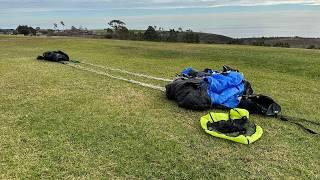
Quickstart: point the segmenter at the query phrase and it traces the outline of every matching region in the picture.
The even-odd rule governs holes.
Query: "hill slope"
[[[311,38],[293,37],[271,37],[267,38],[244,38],[239,40],[244,44],[250,45],[251,44],[259,44],[264,43],[262,44],[270,46],[274,46],[278,43],[287,44],[289,44],[290,47],[297,48],[314,48],[312,49],[320,48],[320,38]]]
[[[199,69],[210,67],[217,69],[226,64],[239,68],[252,83],[256,92],[271,95],[282,105],[285,114],[307,118],[311,120],[318,119],[320,102],[318,97],[320,86],[318,69],[320,68],[319,51],[296,49],[289,49],[220,45],[200,45],[84,39],[72,38],[10,38],[0,35],[0,160],[0,177],[7,178],[104,178],[161,178],[168,179],[175,177],[179,179],[224,177],[255,178],[259,177],[270,178],[283,177],[308,178],[312,179],[319,178],[320,170],[319,151],[320,145],[318,136],[312,136],[293,124],[251,115],[252,120],[264,128],[263,138],[254,144],[247,146],[212,137],[204,133],[199,124],[200,117],[208,112],[189,111],[179,108],[174,102],[168,101],[163,93],[90,73],[77,70],[61,64],[42,62],[33,59],[44,51],[59,49],[66,51],[74,59],[172,79],[176,73],[189,66]],[[152,83],[164,85],[159,82]]]

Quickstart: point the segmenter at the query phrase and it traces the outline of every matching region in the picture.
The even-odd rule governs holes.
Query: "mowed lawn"
[[[178,107],[175,102],[168,101],[162,92],[105,77],[100,75],[75,69],[58,63],[42,62],[35,60],[36,56],[47,50],[62,50],[68,53],[72,59],[167,78],[172,78],[183,69],[190,66],[200,70],[209,67],[220,70],[222,65],[226,64],[240,69],[251,83],[256,92],[271,96],[282,105],[284,114],[300,117],[320,122],[320,50],[314,50],[272,48],[226,45],[209,45],[101,40],[73,38],[32,38],[0,36],[0,179],[23,178],[31,179],[86,178],[92,179],[101,178],[125,178],[194,179],[198,178],[211,179],[215,177],[226,178],[284,178],[288,177],[310,179],[320,178],[320,140],[318,135],[312,135],[295,125],[277,120],[252,115],[251,119],[264,128],[264,136],[252,145],[242,145],[207,135],[201,128],[199,123],[200,117],[208,113],[186,110]],[[305,125],[319,132],[320,128],[309,124]],[[146,81],[164,86],[164,82]]]

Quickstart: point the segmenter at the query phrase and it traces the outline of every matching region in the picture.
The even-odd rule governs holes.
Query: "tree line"
[[[69,30],[65,28],[66,24],[62,21],[59,23],[53,23],[53,29],[48,29],[44,30],[39,27],[35,28],[24,25],[19,25],[16,29],[16,34],[31,35],[36,35],[38,32],[44,35],[57,36],[65,36],[82,35],[87,34],[99,38],[104,37],[102,38],[113,39],[129,40],[146,41],[154,41],[173,42],[200,43],[200,38],[198,33],[196,33],[189,29],[190,30],[183,31],[181,27],[177,30],[174,29],[166,30],[163,28],[155,26],[150,26],[145,30],[130,30],[126,27],[126,23],[120,20],[112,20],[107,23],[109,27],[100,32],[95,33],[95,32],[86,28],[72,26]],[[59,25],[61,25],[62,29],[63,30],[59,29]]]
[[[130,30],[126,27],[126,23],[120,20],[112,20],[107,24],[111,27],[106,29],[105,28],[106,33],[104,36],[109,39],[113,39],[134,40],[138,40],[143,41],[141,40],[150,41],[175,42],[197,43],[201,42],[200,41],[200,38],[198,33],[196,33],[191,30],[183,31],[181,27],[179,30],[171,29],[167,31],[160,27],[158,29],[157,26],[148,26],[148,27],[145,31],[137,30]]]
[[[34,28],[30,26],[24,25],[19,25],[16,29],[13,34],[34,35],[61,36],[77,36],[95,38],[120,39],[123,40],[148,41],[169,42],[200,43],[200,38],[202,43],[210,43],[233,44],[246,45],[276,47],[290,48],[292,46],[288,42],[284,42],[280,40],[268,41],[268,39],[264,37],[247,40],[244,38],[236,39],[220,35],[209,34],[194,32],[190,29],[184,31],[182,28],[165,30],[164,28],[155,26],[148,26],[146,30],[130,30],[126,27],[126,23],[120,20],[112,20],[106,23],[108,27],[102,30],[89,30],[81,26],[78,28],[72,25],[70,29],[66,28],[66,24],[62,21],[58,23],[53,23],[53,29],[42,29],[39,27]],[[303,48],[312,49],[320,49],[319,45],[310,44],[306,44]]]

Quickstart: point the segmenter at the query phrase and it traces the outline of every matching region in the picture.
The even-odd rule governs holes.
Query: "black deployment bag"
[[[276,117],[281,111],[281,106],[277,103],[270,97],[263,95],[246,95],[248,96],[243,96],[238,107],[239,108],[247,109],[251,114],[258,114],[266,116],[271,116]]]
[[[207,84],[203,84],[201,83],[202,79],[192,78],[188,79],[178,79],[171,83],[166,86],[166,95],[168,99],[172,100],[176,100],[179,106],[184,108],[196,110],[205,110],[211,108],[211,100],[209,96],[208,97],[207,88],[208,90]]]
[[[61,51],[50,51],[43,53],[43,55],[42,56],[38,56],[37,59],[39,60],[43,60],[55,62],[68,61],[69,61],[69,56],[65,53]]]
[[[304,122],[315,125],[320,126],[320,123],[313,121],[312,121],[305,119],[287,116],[278,114],[281,112],[281,106],[277,103],[270,97],[263,95],[250,95],[248,96],[243,96],[241,101],[238,107],[239,108],[247,109],[250,113],[255,114],[257,114],[269,117],[273,117],[283,121],[289,122],[295,124],[308,132],[312,134],[318,134],[318,133],[304,126],[301,122]]]

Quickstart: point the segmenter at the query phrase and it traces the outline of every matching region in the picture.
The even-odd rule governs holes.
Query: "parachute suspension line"
[[[156,77],[143,74],[136,73],[127,71],[125,70],[114,68],[112,68],[104,66],[92,64],[91,63],[81,62],[81,64],[83,64],[99,68],[101,68],[106,70],[115,71],[127,74],[136,76],[141,77],[143,77],[149,79],[157,80],[167,82],[172,82],[172,80],[163,78]]]
[[[162,91],[163,92],[165,92],[165,88],[163,87],[158,86],[141,82],[130,79],[127,79],[122,77],[114,76],[104,72],[99,71],[89,68],[88,68],[78,65],[71,63],[63,63],[66,65],[74,68],[77,69],[85,71],[94,73],[105,76],[110,78],[127,82],[149,88]]]

